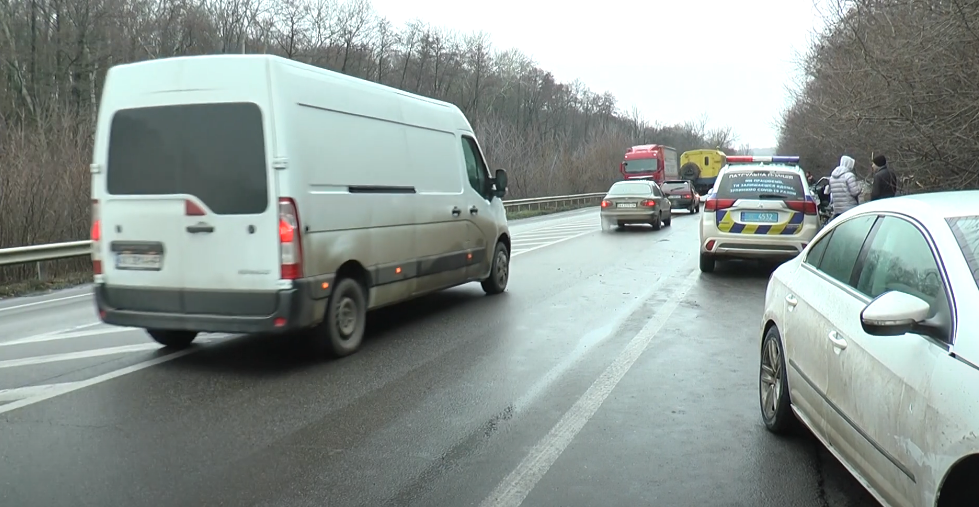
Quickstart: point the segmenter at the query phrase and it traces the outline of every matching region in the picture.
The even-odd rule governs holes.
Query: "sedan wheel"
[[[785,367],[784,351],[778,329],[773,325],[765,335],[762,343],[759,380],[759,395],[762,418],[768,430],[774,433],[786,433],[796,421],[790,405]]]

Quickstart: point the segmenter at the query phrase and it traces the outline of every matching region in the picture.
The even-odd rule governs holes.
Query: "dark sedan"
[[[661,186],[662,190],[668,197],[673,209],[685,209],[692,213],[699,213],[700,205],[700,197],[695,190],[689,181],[681,180],[666,180]]]

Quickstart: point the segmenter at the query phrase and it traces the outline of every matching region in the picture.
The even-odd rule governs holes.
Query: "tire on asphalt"
[[[311,336],[317,349],[338,357],[343,357],[352,354],[358,350],[362,342],[366,325],[366,311],[367,301],[366,292],[361,283],[351,278],[341,278],[335,283],[333,291],[330,296],[323,321],[317,326],[312,329]]]
[[[146,331],[152,339],[166,347],[178,349],[185,348],[192,344],[199,332],[194,331],[170,330],[148,329]]]
[[[654,217],[650,223],[650,224],[655,232],[661,229],[663,224],[662,225],[661,214],[657,214],[655,218]]]
[[[716,263],[716,259],[712,255],[704,253],[700,253],[700,270],[705,273],[710,273],[714,272]]]
[[[667,218],[663,221],[663,224],[668,227],[671,226],[672,222],[672,209],[668,214]]]
[[[484,291],[488,295],[495,295],[504,292],[507,286],[509,277],[509,262],[510,256],[508,250],[503,242],[497,242],[494,252],[491,269],[489,277],[481,281],[481,285]]]
[[[776,326],[771,326],[763,337],[760,357],[759,380],[759,400],[762,418],[766,427],[770,432],[778,434],[785,434],[793,430],[797,421],[792,411],[790,402],[784,351],[780,334]]]

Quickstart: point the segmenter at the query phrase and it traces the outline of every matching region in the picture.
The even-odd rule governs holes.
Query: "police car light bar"
[[[800,158],[799,156],[729,156],[725,158],[729,164],[736,163],[761,163],[780,164],[795,165],[799,164]]]

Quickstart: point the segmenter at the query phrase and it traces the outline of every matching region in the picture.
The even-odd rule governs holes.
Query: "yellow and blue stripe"
[[[727,233],[740,234],[763,235],[791,235],[800,233],[803,225],[804,213],[798,212],[792,212],[788,220],[784,222],[776,224],[743,224],[735,222],[732,213],[736,213],[740,211],[725,210],[725,211],[715,213],[717,227],[719,231]]]

